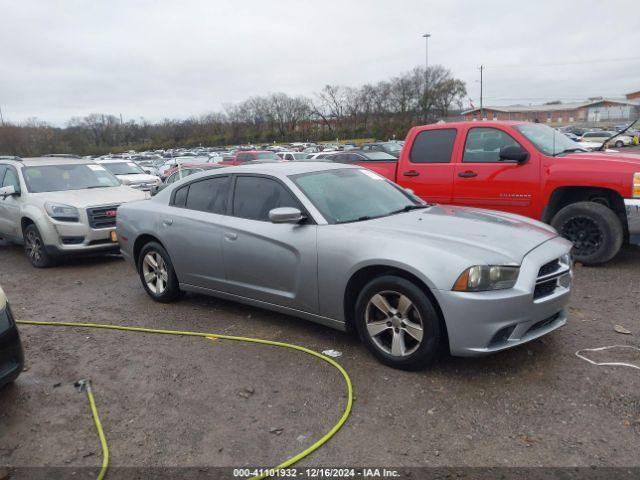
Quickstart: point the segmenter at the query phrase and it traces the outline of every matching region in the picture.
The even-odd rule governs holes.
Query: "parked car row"
[[[500,351],[529,341],[561,327],[567,320],[566,304],[571,290],[571,245],[549,226],[519,216],[481,210],[429,204],[369,169],[338,163],[280,161],[211,167],[172,182],[152,199],[145,200],[141,191],[120,184],[104,166],[81,159],[51,158],[3,160],[3,185],[9,169],[16,174],[0,192],[3,201],[20,202],[18,216],[3,219],[15,229],[24,227],[22,239],[16,234],[7,239],[23,242],[34,266],[49,266],[49,242],[67,243],[69,232],[107,240],[99,245],[113,251],[116,245],[137,271],[143,287],[153,300],[164,302],[176,299],[181,291],[192,291],[230,299],[315,321],[342,330],[356,329],[365,345],[380,361],[395,368],[412,369],[428,366],[445,347],[454,355],[470,356]],[[86,251],[86,243],[73,242],[77,254]],[[59,236],[54,241],[39,232],[48,229]],[[103,203],[120,202],[118,208]]]
[[[175,300],[181,291],[198,292],[282,312],[344,330],[356,329],[363,342],[380,361],[397,368],[414,369],[430,364],[444,347],[454,355],[478,355],[510,348],[551,332],[565,323],[572,276],[572,256],[585,263],[602,263],[615,255],[623,242],[640,243],[640,159],[631,155],[589,151],[546,125],[514,122],[463,122],[414,127],[410,132],[398,159],[386,152],[367,148],[317,154],[315,159],[287,154],[300,152],[240,151],[231,160],[174,164],[151,199],[141,189],[123,185],[115,175],[130,175],[127,161],[48,157],[32,159],[0,158],[0,237],[23,244],[33,266],[46,267],[65,254],[120,251],[136,270],[147,294],[159,303]]]

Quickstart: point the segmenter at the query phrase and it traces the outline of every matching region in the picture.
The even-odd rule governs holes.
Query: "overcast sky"
[[[470,98],[479,103],[479,64],[485,64],[485,104],[537,103],[560,98],[570,100],[596,95],[617,96],[640,89],[640,9],[637,0],[578,1],[402,0],[232,0],[92,0],[62,1],[0,0],[0,105],[6,121],[20,122],[32,116],[61,126],[71,117],[95,112],[121,114],[126,119],[184,118],[222,109],[223,105],[270,92],[311,95],[325,84],[357,85],[384,80],[425,62],[424,32],[430,32],[429,63],[443,65],[466,82]]]

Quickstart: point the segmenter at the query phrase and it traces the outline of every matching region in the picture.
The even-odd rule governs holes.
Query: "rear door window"
[[[452,155],[453,148],[457,133],[457,129],[437,129],[433,130],[426,130],[418,133],[413,143],[410,154],[410,163],[450,163]]]
[[[237,217],[255,220],[265,221],[269,221],[269,211],[276,208],[283,207],[287,207],[300,208],[297,202],[289,191],[281,184],[275,180],[263,177],[245,176],[238,176],[236,182],[233,200],[233,215]]]
[[[175,191],[173,202],[173,206],[178,207],[185,207],[189,189],[189,185],[184,186]]]
[[[229,178],[228,176],[218,176],[190,183],[186,203],[186,208],[192,210],[202,211],[219,214],[225,214],[227,205]]]

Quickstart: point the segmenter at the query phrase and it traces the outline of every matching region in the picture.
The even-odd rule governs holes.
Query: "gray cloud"
[[[470,97],[479,102],[478,65],[485,64],[485,104],[535,103],[558,98],[573,99],[596,95],[613,96],[640,89],[640,31],[630,17],[638,12],[634,0],[564,2],[541,0],[535,2],[382,0],[360,1],[255,0],[109,1],[66,1],[0,0],[3,21],[0,30],[0,104],[6,120],[21,121],[33,116],[57,124],[92,112],[121,113],[126,119],[143,117],[154,120],[204,114],[253,95],[275,92],[310,95],[326,84],[358,85],[382,80],[424,63],[424,31],[431,32],[429,63],[445,65],[466,82]],[[624,58],[634,60],[597,62]]]

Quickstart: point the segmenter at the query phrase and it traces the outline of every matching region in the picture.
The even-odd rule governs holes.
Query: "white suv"
[[[159,176],[146,173],[141,167],[131,160],[121,159],[110,159],[106,160],[97,160],[96,163],[103,166],[107,170],[118,178],[122,184],[144,191],[150,191],[154,188],[156,188],[161,184],[161,180]]]
[[[0,238],[23,245],[30,261],[36,267],[48,267],[60,256],[91,253],[118,252],[119,248],[115,232],[117,207],[123,203],[146,198],[147,194],[124,185],[101,165],[82,159],[51,157],[30,158],[0,157]]]

